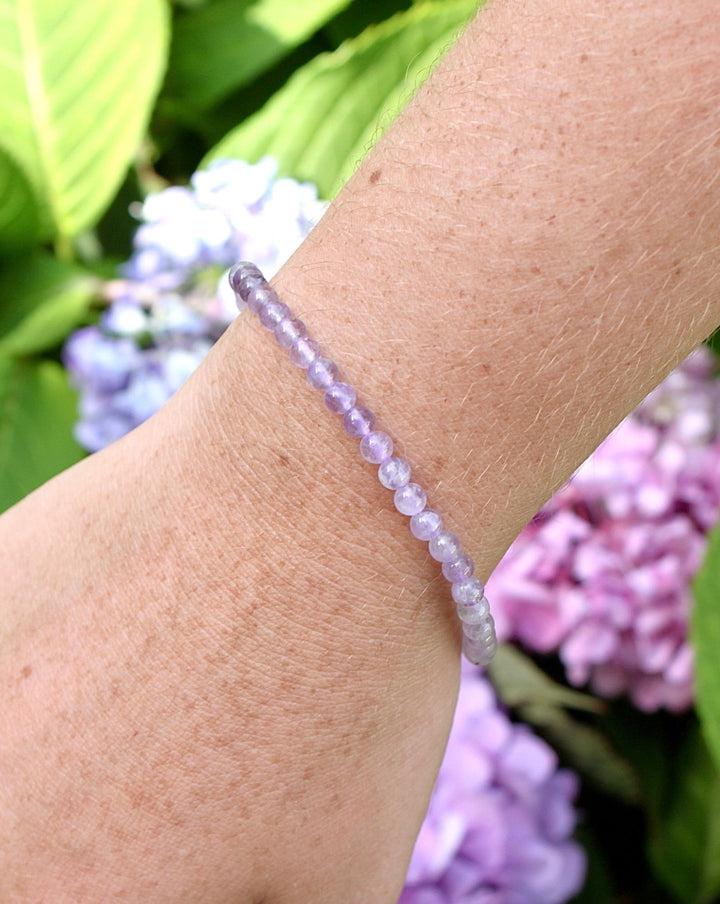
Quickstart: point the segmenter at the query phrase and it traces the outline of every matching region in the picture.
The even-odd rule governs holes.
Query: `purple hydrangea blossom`
[[[526,726],[513,724],[499,707],[490,684],[478,671],[466,666],[449,742],[427,813],[413,852],[404,890],[397,904],[562,904],[576,894],[583,885],[587,865],[584,851],[571,837],[578,819],[573,805],[578,788],[578,777],[568,770],[558,770],[555,752]]]
[[[589,683],[595,692],[604,696],[627,694],[640,709],[681,711],[692,704],[693,655],[687,637],[692,579],[702,561],[708,530],[716,523],[720,506],[720,382],[715,378],[713,354],[703,347],[692,354],[628,416],[524,530],[498,566],[487,585],[500,638],[515,638],[529,648],[542,653],[558,651],[571,684]]]
[[[236,313],[234,296],[225,278],[227,269],[239,259],[254,259],[269,276],[275,273],[302,241],[327,206],[317,199],[316,187],[289,179],[276,179],[277,163],[268,157],[253,165],[240,161],[220,161],[193,175],[190,187],[173,187],[149,196],[136,212],[143,222],[135,236],[133,253],[120,279],[105,284],[107,307],[98,323],[71,334],[64,349],[64,362],[80,392],[80,418],[74,430],[78,442],[89,451],[96,451],[117,440],[156,412],[193,372]]]

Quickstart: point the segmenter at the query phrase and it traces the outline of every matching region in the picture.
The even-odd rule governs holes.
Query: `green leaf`
[[[92,225],[113,197],[136,151],[147,124],[154,98],[163,75],[167,41],[167,6],[163,0],[0,0],[0,133],[2,143],[27,176],[39,205],[41,237],[68,239]]]
[[[720,769],[720,669],[718,663],[718,652],[720,648],[720,527],[716,527],[710,534],[703,563],[693,582],[694,605],[691,620],[691,639],[695,652],[695,687],[696,707],[708,745],[718,767]]]
[[[78,267],[44,255],[36,254],[19,260],[0,273],[0,356],[27,356],[53,348],[63,341],[69,332],[85,320],[100,280]]]
[[[0,147],[0,253],[7,254],[15,253],[19,249],[30,247],[36,242],[38,230],[38,208],[32,188],[25,174],[13,158]]]
[[[363,0],[359,2],[355,1],[342,13],[327,24],[322,31],[323,36],[329,38],[334,49],[344,41],[359,35],[363,30],[371,25],[379,24],[399,12],[407,10],[412,4],[411,0]]]
[[[659,819],[655,824],[649,846],[650,858],[657,877],[682,904],[712,904],[720,894],[720,775],[703,741],[700,731],[696,729],[690,732],[678,758],[669,787],[670,793]]]
[[[519,707],[516,712],[523,720],[535,727],[560,755],[567,764],[577,770],[587,782],[602,791],[628,803],[638,802],[640,798],[640,785],[637,774],[629,762],[620,754],[601,730],[591,725],[573,718],[565,711],[557,707],[536,704]]]
[[[477,8],[477,0],[437,0],[419,4],[352,39],[330,54],[322,54],[297,71],[284,87],[273,96],[263,108],[231,132],[210,151],[203,163],[222,157],[239,158],[254,162],[267,153],[279,159],[281,173],[316,183],[322,196],[329,198],[336,193],[371,146],[399,112]]]
[[[168,74],[167,93],[182,103],[198,110],[207,109],[264,71],[301,44],[348,4],[350,0],[240,0],[221,0],[178,17],[174,30]]]
[[[554,681],[526,655],[516,648],[506,644],[499,648],[488,670],[491,679],[502,702],[511,707],[515,707],[528,704],[569,707],[595,713],[603,712],[606,708],[605,704],[595,697],[571,689]]]
[[[84,457],[84,453],[72,437],[72,427],[77,417],[77,402],[75,393],[68,384],[67,374],[58,363],[46,360],[13,359],[0,357],[0,511],[9,507],[48,479]]]

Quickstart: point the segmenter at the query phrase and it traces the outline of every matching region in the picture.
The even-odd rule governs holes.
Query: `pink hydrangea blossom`
[[[692,602],[691,581],[703,558],[707,531],[716,523],[720,506],[720,381],[715,379],[713,354],[706,348],[697,350],[629,415],[522,532],[487,583],[500,639],[514,639],[540,653],[558,652],[573,685],[588,683],[602,696],[626,694],[643,710],[683,710],[692,704],[693,655],[688,640],[688,620]]]

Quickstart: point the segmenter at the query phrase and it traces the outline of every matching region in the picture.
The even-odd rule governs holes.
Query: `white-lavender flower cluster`
[[[585,879],[586,859],[583,849],[571,838],[578,818],[573,803],[578,790],[578,776],[567,770],[559,770],[555,752],[526,726],[513,724],[499,706],[489,683],[477,670],[465,666],[453,727],[427,815],[416,843],[400,904],[563,904],[579,892]]]
[[[193,175],[189,187],[171,187],[148,197],[135,211],[142,222],[135,236],[133,254],[123,269],[121,278],[105,285],[106,308],[98,324],[76,331],[64,348],[64,363],[80,393],[80,418],[75,429],[77,441],[89,451],[97,451],[129,432],[161,407],[196,368],[235,314],[234,298],[225,278],[226,270],[239,259],[254,260],[271,276],[291,255],[323,213],[327,204],[318,200],[315,186],[286,178],[276,178],[277,163],[269,157],[254,165],[235,160],[219,161]]]

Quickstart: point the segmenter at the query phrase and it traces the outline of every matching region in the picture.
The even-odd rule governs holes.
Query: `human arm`
[[[8,582],[2,643],[4,775],[0,798],[0,882],[12,882],[9,900],[145,900],[390,901],[397,890],[448,730],[457,678],[457,631],[445,588],[355,450],[272,340],[243,317],[169,407],[133,436],[48,485],[0,521]],[[601,437],[716,322],[718,217],[712,193],[718,158],[710,113],[717,104],[718,13],[711,3],[679,4],[672,22],[662,4],[565,3],[548,16],[547,4],[496,2],[486,10],[368,161],[275,284],[398,438],[436,503],[487,574],[517,530]]]

